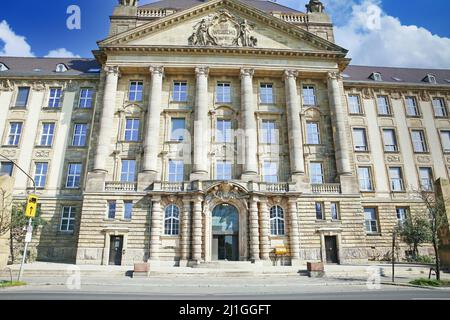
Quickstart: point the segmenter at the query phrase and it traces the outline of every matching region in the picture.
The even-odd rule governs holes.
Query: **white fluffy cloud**
[[[64,48],[60,48],[58,49],[52,50],[44,57],[51,58],[80,58],[80,56],[73,53]]]
[[[31,50],[31,46],[27,42],[25,37],[16,34],[10,27],[6,20],[0,21],[0,41],[4,43],[3,48],[0,48],[0,55],[7,56],[17,56],[30,57],[35,56]]]

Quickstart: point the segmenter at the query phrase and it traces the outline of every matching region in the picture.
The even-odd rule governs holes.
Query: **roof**
[[[187,9],[207,2],[203,0],[162,0],[143,5],[139,7],[141,8],[170,9],[174,9],[178,11]],[[293,13],[301,13],[300,11],[281,5],[272,1],[262,0],[238,0],[246,4],[268,13],[274,12]]]
[[[0,71],[0,76],[8,75],[15,76],[32,76],[36,75],[43,76],[52,76],[56,75],[67,76],[75,76],[91,74],[98,74],[100,67],[97,61],[93,59],[75,58],[56,58],[12,57],[6,57],[0,56],[0,63],[2,63],[10,70],[4,71]],[[59,73],[55,71],[58,64],[64,64],[69,70],[65,72]]]
[[[450,70],[442,69],[428,69],[410,68],[388,67],[363,66],[350,65],[343,71],[344,81],[371,82],[376,82],[370,77],[374,73],[380,73],[382,79],[381,83],[397,83],[420,84],[429,84],[424,81],[428,74],[435,76],[438,85],[450,85]]]

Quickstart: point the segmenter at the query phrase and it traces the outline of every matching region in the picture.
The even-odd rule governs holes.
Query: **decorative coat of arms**
[[[257,39],[251,35],[254,26],[250,24],[247,20],[239,20],[235,17],[225,10],[221,10],[216,14],[208,16],[195,25],[193,34],[188,38],[189,45],[204,46],[232,46],[253,47],[257,47]]]

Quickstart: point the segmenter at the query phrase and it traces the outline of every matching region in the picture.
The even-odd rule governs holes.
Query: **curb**
[[[407,287],[411,287],[425,289],[435,290],[439,290],[450,291],[450,287],[439,287],[425,286],[415,285],[407,283],[401,283],[385,282],[381,282],[382,285],[398,286]]]

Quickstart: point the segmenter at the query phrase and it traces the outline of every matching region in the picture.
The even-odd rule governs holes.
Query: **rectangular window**
[[[307,122],[307,144],[314,145],[316,145],[320,144],[320,136],[319,123],[315,122]]]
[[[379,232],[378,227],[377,212],[376,208],[364,208],[365,220],[366,232],[369,233],[377,233]]]
[[[76,208],[71,206],[64,206],[62,209],[62,215],[61,220],[60,231],[70,232],[74,231],[75,227],[75,222]]]
[[[172,118],[171,121],[171,138],[170,136],[171,141],[183,141],[184,139],[185,132],[186,128],[186,122],[185,118]]]
[[[221,143],[229,143],[233,142],[232,131],[232,124],[231,120],[219,119],[217,120],[216,137],[216,142]]]
[[[338,220],[340,219],[339,208],[339,203],[337,202],[331,202],[330,212],[331,214],[331,219],[334,220]]]
[[[359,181],[360,191],[370,192],[374,190],[372,181],[371,168],[369,167],[359,167],[358,170],[358,175]]]
[[[174,81],[173,88],[173,94],[172,98],[174,102],[186,102],[188,98],[187,86],[187,82],[185,81]]]
[[[260,86],[260,103],[263,104],[273,104],[274,102],[273,88],[273,84],[269,83],[261,83]]]
[[[268,161],[264,161],[263,170],[263,178],[265,183],[278,183],[278,163],[276,162]]]
[[[419,153],[423,153],[427,152],[427,146],[425,138],[425,134],[423,130],[413,130],[411,133],[411,137],[413,142],[414,152]]]
[[[381,115],[389,115],[391,114],[388,97],[386,96],[379,96],[377,97],[378,109],[378,114]]]
[[[384,150],[386,152],[396,152],[398,151],[398,147],[396,137],[395,130],[393,129],[385,129],[383,130]]]
[[[29,87],[19,87],[15,105],[15,107],[26,107],[28,102],[29,95],[30,89]]]
[[[226,82],[219,82],[217,83],[216,92],[216,102],[219,103],[230,103],[231,101],[231,84]]]
[[[310,180],[311,184],[323,184],[324,182],[323,166],[322,163],[312,162],[310,164]]]
[[[135,142],[139,141],[140,119],[126,119],[125,134],[125,141],[128,142]]]
[[[441,98],[433,98],[432,102],[435,115],[435,117],[447,117],[447,112],[444,100]]]
[[[55,128],[55,123],[43,123],[41,129],[40,146],[52,146]]]
[[[321,202],[316,202],[315,205],[316,219],[319,220],[325,220],[324,209],[324,204]]]
[[[92,108],[93,90],[94,89],[88,88],[81,88],[80,93],[79,104],[79,108],[85,109],[89,109]]]
[[[403,226],[408,217],[409,208],[405,207],[397,207],[396,210],[397,219],[398,223],[399,226]]]
[[[11,162],[0,162],[0,174],[4,174],[10,176],[12,176],[14,164]]]
[[[216,166],[216,179],[219,180],[231,180],[232,178],[232,166],[231,162],[223,161],[217,161]]]
[[[133,206],[133,202],[131,201],[124,201],[124,219],[127,220],[131,220],[132,218]]]
[[[136,161],[134,160],[122,160],[121,163],[121,182],[135,182],[136,180]]]
[[[270,120],[263,120],[262,123],[262,127],[261,131],[262,135],[262,139],[261,139],[263,144],[277,144],[278,140],[276,127],[275,122],[276,121]]]
[[[406,97],[405,100],[406,106],[406,110],[407,116],[412,116],[412,117],[421,115],[420,114],[419,111],[415,97]]]
[[[80,186],[81,177],[82,165],[81,163],[70,163],[68,166],[67,178],[66,183],[66,188],[79,188]]]
[[[355,151],[368,151],[367,138],[366,133],[366,129],[362,128],[354,128],[353,131],[353,135],[354,145]]]
[[[363,114],[360,102],[360,99],[358,95],[350,95],[348,96],[349,108],[350,114]]]
[[[433,178],[432,169],[428,167],[420,167],[419,170],[420,183],[422,190],[427,191],[432,191],[433,189],[433,183],[434,185]]]
[[[75,124],[73,133],[72,146],[82,147],[86,146],[87,130],[87,124]]]
[[[61,88],[50,88],[49,100],[48,104],[48,108],[60,108],[61,104],[62,90]]]
[[[442,131],[440,132],[442,144],[443,150],[446,153],[450,153],[450,131]]]
[[[39,162],[41,163],[35,163],[35,173],[34,178],[36,187],[39,188],[44,188],[46,183],[46,179],[48,171],[48,163],[44,162]]]
[[[115,200],[111,200],[113,201],[108,201],[108,219],[115,219],[116,215],[116,213],[117,205]]]
[[[171,182],[183,182],[184,180],[184,162],[179,160],[169,160],[169,168],[168,181]]]
[[[391,191],[396,192],[400,192],[404,191],[404,183],[402,173],[402,171],[400,167],[393,167],[389,168],[389,176],[391,184]]]
[[[317,106],[316,101],[315,88],[312,86],[303,86],[303,105],[306,106]]]
[[[10,125],[9,133],[8,137],[7,142],[6,144],[10,146],[18,146],[19,144],[22,131],[22,123],[20,122],[11,122]]]
[[[132,102],[132,101],[139,102],[143,100],[143,81],[132,81],[130,82],[129,91],[129,101]]]

